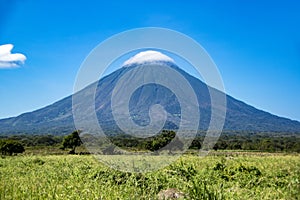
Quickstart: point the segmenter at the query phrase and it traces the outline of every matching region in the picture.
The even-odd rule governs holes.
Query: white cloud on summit
[[[137,54],[129,59],[123,63],[123,66],[132,64],[137,63],[137,64],[146,62],[161,61],[173,62],[175,61],[171,58],[160,52],[151,50],[147,50],[149,51],[144,51]]]
[[[25,60],[26,60],[26,56],[22,54],[18,53],[13,53],[12,55],[11,50],[13,49],[13,45],[11,44],[6,44],[4,45],[0,45],[0,69],[3,68],[12,68],[17,67],[23,64],[24,64]]]

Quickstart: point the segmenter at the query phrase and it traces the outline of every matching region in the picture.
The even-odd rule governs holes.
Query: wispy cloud
[[[22,54],[18,53],[11,53],[12,48],[13,50],[13,45],[11,44],[7,44],[3,45],[0,45],[0,69],[7,68],[13,68],[18,67],[23,64],[24,64],[25,60],[26,60],[26,56]]]

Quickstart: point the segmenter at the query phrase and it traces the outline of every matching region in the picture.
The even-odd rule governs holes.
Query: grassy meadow
[[[170,188],[175,188],[184,193],[184,199],[300,199],[300,154],[294,154],[275,153],[220,152],[212,152],[209,156],[203,157],[192,155],[185,155],[171,165],[154,172],[138,173],[121,172],[110,168],[100,163],[91,155],[47,155],[23,154],[16,156],[8,156],[0,158],[0,199],[60,199],[64,200],[87,199],[158,199],[158,192]]]

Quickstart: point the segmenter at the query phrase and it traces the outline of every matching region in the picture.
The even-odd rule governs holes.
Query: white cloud
[[[3,68],[12,68],[17,67],[23,64],[24,64],[25,60],[26,60],[26,56],[22,54],[18,53],[13,53],[12,55],[11,50],[13,49],[13,45],[11,44],[6,44],[4,45],[0,45],[0,69]]]
[[[132,64],[137,63],[137,64],[146,62],[161,61],[173,62],[174,64],[174,60],[171,58],[160,52],[151,50],[146,51],[142,52],[141,52],[132,57],[123,63],[123,66]]]

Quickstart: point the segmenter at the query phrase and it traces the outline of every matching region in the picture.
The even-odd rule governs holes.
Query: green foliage
[[[213,149],[216,150],[242,150],[247,151],[251,150],[251,151],[276,152],[296,152],[300,153],[300,135],[290,135],[286,136],[282,133],[277,133],[279,134],[273,136],[261,134],[248,135],[230,134],[227,133],[226,135],[222,135],[218,140]],[[198,137],[194,139],[190,148],[193,149],[199,149],[204,137]]]
[[[224,132],[218,140],[216,144],[213,148],[215,150],[236,150],[251,151],[274,152],[300,152],[300,138],[299,134],[271,133],[234,132]],[[164,130],[155,136],[143,139],[121,134],[113,134],[109,138],[109,140],[119,147],[131,150],[142,150],[155,151],[164,147],[172,141],[174,142],[170,151],[175,151],[183,148],[183,144],[176,136],[175,132],[170,130]],[[56,147],[62,144],[64,138],[63,136],[45,135],[14,135],[10,136],[1,136],[1,138],[8,140],[12,140],[20,142],[24,147]],[[200,149],[206,132],[199,132],[198,136],[193,140],[190,146],[190,149]],[[89,141],[98,146],[103,146],[103,148],[107,148],[107,142],[102,138],[92,137],[92,139],[85,138],[85,141]],[[89,137],[89,135],[85,135],[82,137]],[[65,147],[69,149],[73,147]]]
[[[182,150],[184,145],[182,141],[179,140],[174,131],[170,130],[162,130],[160,133],[154,136],[146,138],[141,139],[126,135],[123,135],[111,136],[110,139],[116,146],[123,148],[128,148],[141,150],[156,151],[161,149],[165,147],[165,149],[165,150],[169,150],[170,152],[178,150]],[[166,147],[172,140],[172,145],[168,146],[168,148],[166,148]]]
[[[222,134],[213,148],[215,150],[237,150],[252,151],[275,152],[300,152],[300,136],[296,134],[294,136],[293,134],[285,135],[285,133],[259,133],[235,132],[231,133],[227,132]],[[141,139],[123,135],[111,136],[110,139],[115,145],[124,148],[144,150],[155,151],[167,146],[173,139],[172,149],[168,149],[171,151],[181,150],[184,144],[177,137],[175,132],[170,130],[164,130],[156,135],[152,137]],[[189,148],[192,149],[200,149],[205,136],[205,132],[201,132],[192,142]]]
[[[0,140],[0,151],[2,155],[10,155],[10,156],[14,154],[21,153],[23,153],[25,151],[24,146],[20,143],[16,141],[12,140]]]
[[[40,158],[36,158],[32,160],[32,163],[39,165],[42,165],[46,162]]]
[[[195,177],[192,182],[192,185],[190,191],[190,198],[192,199],[219,200],[225,199],[224,196],[225,196],[224,193],[222,186],[224,185],[221,184],[218,190],[211,186],[209,182],[201,180],[196,177]]]
[[[80,146],[82,143],[82,141],[81,141],[79,136],[80,132],[78,131],[74,131],[74,132],[67,136],[65,136],[62,143],[63,149],[67,148],[71,148],[70,154],[74,154],[75,152],[76,147]]]
[[[35,136],[33,139],[33,145],[36,146],[52,146],[57,144],[61,142],[61,137],[57,136],[56,137],[52,135],[47,135],[43,136]]]
[[[2,136],[4,140],[5,139],[12,140],[20,142],[23,146],[27,147],[44,146],[53,146],[61,144],[62,140],[63,140],[63,136],[47,135],[12,135],[10,136]]]
[[[184,156],[174,163],[160,170],[146,173],[137,173],[123,172],[112,169],[96,161],[93,156],[82,156],[76,155],[70,157],[66,155],[52,156],[16,156],[0,159],[0,199],[72,199],[76,200],[87,199],[146,199],[158,199],[158,193],[169,188],[175,188],[184,193],[186,199],[194,200],[211,199],[298,199],[300,195],[300,171],[299,167],[300,159],[299,155],[276,155],[272,154],[263,157],[251,154],[251,156],[245,155],[241,155],[233,157],[219,156],[208,156],[204,158],[189,155]]]
[[[176,133],[173,131],[169,131],[163,130],[161,134],[158,135],[153,137],[147,138],[147,141],[144,143],[144,147],[148,150],[152,151],[156,151],[164,147],[170,143],[172,139],[174,139],[176,137]]]

